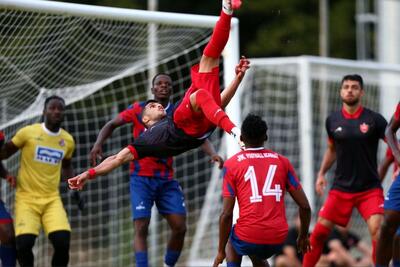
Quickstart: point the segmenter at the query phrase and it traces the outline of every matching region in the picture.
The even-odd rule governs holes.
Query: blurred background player
[[[356,234],[349,230],[350,228],[350,223],[345,227],[335,225],[328,238],[324,245],[324,248],[321,256],[316,266],[319,267],[331,266],[344,267],[359,267],[372,266],[372,259],[371,255],[372,253],[370,247],[357,236]]]
[[[380,234],[378,245],[376,266],[388,266],[389,262],[392,257],[393,247],[393,239],[397,230],[397,235],[400,235],[400,175],[399,173],[393,182],[386,196],[384,205],[385,211],[385,215]],[[396,133],[400,127],[400,103],[399,101],[395,112],[386,130],[386,139],[389,146],[392,151],[395,163],[400,167],[400,153],[399,144],[397,141]],[[393,266],[398,267],[400,266],[399,251],[393,256]]]
[[[192,85],[186,92],[182,100],[175,110],[172,119],[168,119],[165,111],[161,104],[149,103],[144,109],[142,119],[148,130],[135,140],[133,144],[123,149],[116,155],[110,157],[94,168],[68,180],[71,189],[81,189],[88,178],[94,179],[96,175],[103,175],[118,167],[126,162],[150,156],[164,157],[177,155],[200,146],[213,131],[216,125],[223,129],[230,134],[239,142],[239,129],[233,124],[223,110],[236,90],[229,90],[229,88],[237,88],[246,70],[249,66],[249,62],[245,58],[241,59],[235,80],[227,89],[220,93],[219,78],[219,57],[228,40],[233,9],[231,0],[222,0],[223,6],[220,17],[215,27],[210,41],[207,45],[202,56],[199,64],[192,67]]]
[[[288,159],[270,150],[264,148],[264,143],[267,139],[267,124],[261,117],[249,114],[244,120],[241,129],[241,139],[245,145],[245,150],[238,153],[226,161],[224,165],[223,190],[223,209],[220,217],[218,254],[214,262],[214,267],[218,266],[226,258],[228,267],[240,266],[243,255],[248,255],[254,266],[270,266],[266,260],[281,250],[288,233],[288,226],[285,213],[284,197],[286,189],[299,207],[300,227],[297,243],[300,251],[304,253],[310,249],[308,231],[311,215],[311,210],[306,196]],[[239,218],[232,229],[232,221],[235,198],[237,198],[239,209]]]
[[[21,149],[20,167],[17,178],[15,205],[15,223],[17,256],[20,266],[34,266],[34,257],[32,249],[42,226],[53,246],[54,250],[51,266],[67,266],[69,260],[70,228],[66,212],[60,197],[59,189],[61,172],[66,177],[73,175],[71,160],[75,145],[72,136],[61,127],[64,118],[65,102],[60,96],[50,96],[45,101],[43,113],[44,122],[29,125],[19,130],[11,140],[4,145],[0,152],[0,159],[7,159]]]
[[[326,128],[329,139],[328,146],[323,158],[316,183],[316,191],[321,197],[327,184],[325,175],[335,161],[337,162],[333,184],[326,200],[319,213],[318,219],[310,238],[312,250],[304,256],[303,266],[308,267],[315,266],[319,259],[325,242],[335,224],[345,227],[351,218],[353,208],[356,207],[359,212],[367,223],[372,242],[372,256],[375,257],[375,249],[379,228],[383,218],[383,192],[377,169],[377,152],[379,139],[384,139],[384,134],[387,123],[385,119],[379,114],[362,106],[361,100],[364,93],[362,76],[356,74],[344,76],[341,83],[340,94],[342,102],[342,110],[333,113],[326,119]]]
[[[0,198],[0,259],[3,267],[14,267],[16,264],[15,234],[13,225],[13,221],[11,216],[7,210],[6,210],[4,202]],[[5,168],[1,161],[0,164],[0,176],[8,181],[12,187],[15,187],[15,177],[11,176]],[[4,143],[4,135],[2,131],[0,131],[0,150]]]
[[[186,211],[184,201],[184,195],[177,180],[173,179],[174,174],[172,157],[161,158],[153,157],[147,157],[130,163],[130,187],[132,214],[135,229],[134,242],[136,267],[143,267],[148,266],[147,239],[152,207],[155,202],[159,211],[167,221],[171,230],[171,234],[168,243],[164,261],[167,266],[174,266],[178,259],[183,246],[186,229]],[[100,131],[91,153],[91,158],[92,166],[96,166],[96,159],[102,158],[102,146],[106,140],[116,128],[128,123],[132,124],[133,138],[138,138],[146,129],[142,121],[142,117],[143,107],[149,102],[143,101],[134,103],[115,118],[106,123]],[[168,116],[172,116],[173,110],[173,105],[170,101],[172,90],[172,80],[170,76],[166,74],[160,73],[153,78],[151,91],[154,96],[154,100],[163,106]],[[212,161],[218,163],[222,169],[223,159],[217,155],[210,141],[206,140],[202,146],[205,152],[210,156]]]
[[[303,255],[299,250],[297,244],[297,239],[299,235],[301,228],[301,223],[299,214],[296,214],[293,220],[293,225],[289,228],[287,237],[283,245],[282,250],[278,253],[274,259],[274,267],[302,267]]]

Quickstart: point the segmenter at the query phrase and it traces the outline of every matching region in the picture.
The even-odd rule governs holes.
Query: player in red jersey
[[[299,235],[297,241],[299,250],[304,253],[310,249],[308,231],[311,215],[311,210],[306,196],[297,178],[294,170],[288,159],[281,155],[263,147],[264,143],[267,139],[267,124],[261,117],[249,114],[244,120],[241,129],[241,139],[244,143],[246,148],[226,161],[224,165],[223,196],[223,208],[220,218],[218,254],[214,262],[214,267],[218,266],[227,257],[227,267],[240,266],[242,255],[248,255],[254,266],[269,266],[267,259],[281,250],[288,233],[288,226],[285,212],[284,195],[287,190],[299,207],[299,211],[301,223]],[[237,198],[239,209],[239,218],[232,229],[232,221],[235,198]]]
[[[376,266],[388,266],[389,262],[392,257],[393,247],[393,237],[400,232],[400,175],[399,173],[391,186],[386,196],[384,205],[385,211],[384,221],[381,227],[380,236],[377,249],[377,257]],[[396,133],[400,127],[400,102],[399,102],[393,117],[390,122],[386,130],[386,139],[389,146],[392,151],[395,163],[397,167],[400,166],[400,153],[399,144],[396,137]],[[400,267],[400,259],[397,257],[393,257],[393,267]]]
[[[230,121],[223,109],[229,102],[249,66],[248,59],[242,58],[236,69],[236,78],[227,89],[220,93],[219,80],[219,58],[229,36],[231,19],[233,10],[231,0],[223,0],[223,6],[219,20],[216,25],[210,41],[206,47],[199,63],[192,68],[192,84],[175,110],[172,119],[167,117],[162,105],[150,102],[144,109],[142,119],[148,129],[133,144],[122,150],[116,155],[110,157],[94,168],[68,180],[71,189],[81,189],[88,178],[93,178],[97,175],[104,175],[126,162],[146,157],[164,157],[177,155],[201,145],[218,125],[238,140],[240,130]]]
[[[387,123],[385,119],[379,114],[362,106],[361,100],[364,93],[362,76],[355,74],[344,76],[341,83],[340,94],[343,105],[341,110],[333,113],[326,119],[326,129],[329,137],[328,146],[323,158],[315,185],[317,193],[322,196],[327,183],[325,175],[335,161],[337,162],[333,184],[326,200],[319,213],[318,219],[310,238],[312,250],[304,255],[303,266],[308,267],[315,266],[319,259],[325,242],[335,224],[345,227],[349,222],[353,208],[357,209],[367,223],[372,242],[373,258],[375,258],[375,249],[379,228],[383,218],[383,192],[377,169],[377,152],[379,139],[384,139],[384,134]]]
[[[164,263],[168,266],[174,266],[178,260],[183,246],[186,229],[186,212],[184,200],[184,195],[178,181],[174,179],[173,161],[173,157],[147,157],[130,163],[130,188],[132,215],[135,230],[134,237],[134,244],[136,267],[148,267],[147,239],[152,207],[155,203],[158,210],[167,221],[171,231],[165,255]],[[143,109],[146,104],[146,100],[134,103],[113,119],[106,123],[100,131],[96,141],[91,151],[91,156],[92,166],[95,166],[98,158],[102,159],[102,146],[106,140],[112,133],[114,129],[126,124],[132,124],[132,134],[134,139],[138,138],[145,130],[145,127],[141,120]],[[161,104],[168,115],[172,115],[173,109],[173,105],[170,101],[170,97],[172,93],[172,80],[170,76],[164,73],[160,73],[153,78],[151,91],[154,96],[154,100]],[[222,169],[223,159],[217,155],[210,141],[206,140],[202,146],[203,150],[211,157],[211,161],[218,163]]]

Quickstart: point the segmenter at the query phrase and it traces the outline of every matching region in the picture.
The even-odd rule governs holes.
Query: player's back
[[[235,233],[241,240],[258,244],[275,244],[282,243],[286,239],[288,228],[285,212],[284,195],[287,189],[296,189],[300,186],[292,167],[289,161],[284,157],[272,151],[263,148],[259,149],[248,149],[239,153],[232,157],[225,163],[226,171],[224,178],[224,196],[236,196],[239,204],[239,218],[235,227]]]

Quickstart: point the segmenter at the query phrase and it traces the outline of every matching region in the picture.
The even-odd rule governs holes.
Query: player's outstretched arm
[[[221,106],[224,110],[232,98],[235,94],[248,69],[250,68],[250,62],[246,57],[242,56],[238,64],[235,68],[235,73],[236,75],[234,79],[221,93]]]
[[[225,248],[228,241],[229,236],[232,226],[233,212],[235,201],[235,197],[224,197],[223,200],[223,208],[219,221],[219,240],[218,253],[214,261],[213,266],[213,267],[217,267],[218,265],[222,263],[226,256],[225,252]]]
[[[68,179],[68,182],[70,189],[77,190],[81,190],[86,182],[91,179],[93,179],[97,176],[105,175],[121,165],[134,159],[133,155],[128,148],[124,148],[117,154],[111,156],[107,158],[97,166],[76,176],[72,178]]]
[[[397,140],[396,135],[397,130],[400,128],[400,119],[396,120],[394,115],[387,126],[385,133],[386,140],[388,144],[392,151],[395,160],[400,166],[400,151]]]
[[[97,137],[97,139],[91,151],[90,152],[90,161],[92,166],[96,166],[97,164],[97,160],[102,160],[103,156],[102,146],[106,140],[107,138],[111,136],[115,128],[117,128],[125,124],[124,120],[118,116],[118,117],[115,118],[107,122],[102,128],[99,133]]]
[[[10,141],[5,144],[5,136],[3,132],[1,130],[0,132],[0,160],[9,158],[11,156],[17,152],[19,148],[16,146]]]
[[[311,250],[308,234],[311,217],[311,209],[307,198],[302,188],[299,189],[290,191],[289,192],[291,196],[298,206],[299,207],[300,225],[300,229],[297,241],[297,243],[299,251],[303,253],[303,254]]]

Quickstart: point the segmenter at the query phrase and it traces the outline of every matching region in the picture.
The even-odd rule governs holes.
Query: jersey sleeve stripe
[[[301,186],[300,185],[296,177],[289,171],[288,174],[289,181],[290,185],[296,189],[297,189]]]
[[[139,158],[138,154],[136,150],[132,145],[128,145],[127,147],[133,155],[134,157],[134,159],[138,159]]]

